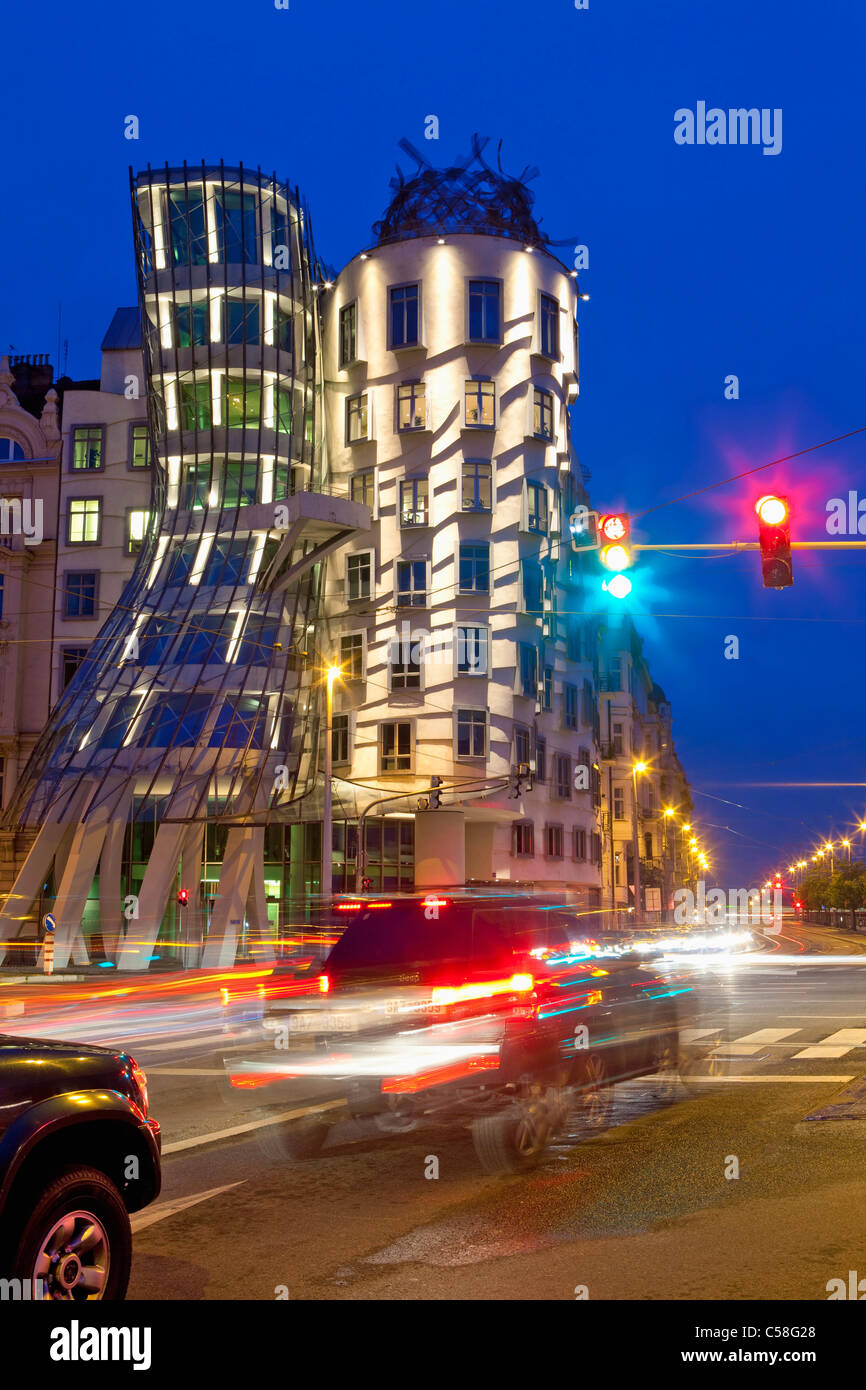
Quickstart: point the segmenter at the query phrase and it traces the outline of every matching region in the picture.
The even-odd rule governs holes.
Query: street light
[[[341,677],[341,666],[331,663],[326,670],[326,715],[323,802],[321,889],[323,898],[330,899],[332,892],[333,848],[332,777],[332,762],[333,687],[335,681]]]

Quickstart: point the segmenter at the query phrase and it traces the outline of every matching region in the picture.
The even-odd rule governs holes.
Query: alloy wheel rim
[[[110,1245],[105,1227],[93,1213],[76,1209],[65,1214],[54,1223],[41,1242],[34,1265],[33,1274],[34,1286],[41,1286],[43,1299],[69,1301],[99,1300],[103,1298],[110,1268]]]

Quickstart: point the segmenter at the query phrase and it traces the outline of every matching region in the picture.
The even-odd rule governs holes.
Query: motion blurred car
[[[318,1154],[343,1101],[354,1118],[372,1118],[384,1132],[409,1131],[422,1121],[469,1123],[478,1158],[487,1173],[514,1172],[533,1166],[575,1109],[590,1126],[605,1123],[616,1080],[681,1069],[687,1077],[696,1060],[685,1056],[681,1029],[695,1019],[698,1003],[694,982],[683,974],[662,975],[646,955],[624,953],[601,962],[572,940],[573,921],[559,903],[529,896],[427,896],[349,899],[335,905],[347,926],[320,969],[286,979],[282,997],[276,982],[270,989],[264,1024],[274,1038],[270,1057],[226,1063],[235,1088],[280,1086],[280,1103],[292,1098],[284,1083],[303,1081],[307,1099],[312,1084],[321,1082],[328,1104],[278,1132],[285,1153],[297,1159]]]
[[[160,1190],[160,1127],[148,1113],[147,1077],[129,1054],[101,1046],[0,1036],[0,1296],[78,1302],[124,1298],[130,1274],[132,1242],[129,1215],[154,1201]]]

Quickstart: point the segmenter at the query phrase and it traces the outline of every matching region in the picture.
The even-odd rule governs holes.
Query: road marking
[[[838,1030],[824,1039],[821,1043],[811,1046],[796,1054],[792,1060],[818,1058],[837,1058],[842,1056],[857,1047],[862,1047],[866,1041],[866,1029],[847,1028]]]
[[[132,1216],[131,1222],[132,1232],[136,1233],[162,1220],[175,1215],[184,1210],[243,1184],[247,1180],[240,1180],[207,1191],[158,1203],[153,1207]]]
[[[148,1065],[148,1074],[164,1076],[193,1076],[226,1075],[223,1067],[207,1068],[174,1068],[158,1065]]]
[[[163,1155],[187,1150],[223,1139],[250,1132],[263,1127],[284,1122],[284,1121],[345,1106],[345,1100],[337,1100],[282,1112],[275,1116],[212,1132],[163,1145],[162,1150]]]
[[[690,1074],[688,1080],[689,1087],[694,1083],[724,1086],[733,1083],[788,1083],[807,1084],[816,1083],[841,1084],[849,1082],[854,1079],[852,1075],[812,1074],[758,1074],[729,1075],[724,1077]],[[644,1077],[638,1079],[644,1083],[656,1083],[658,1078]]]
[[[686,1043],[694,1042],[709,1036],[717,1035],[721,1030],[717,1028],[712,1028],[708,1029],[684,1029],[681,1035],[682,1041]]]
[[[801,1031],[799,1028],[791,1029],[764,1028],[742,1036],[733,1041],[737,1044],[750,1044],[777,1043],[782,1039]]]

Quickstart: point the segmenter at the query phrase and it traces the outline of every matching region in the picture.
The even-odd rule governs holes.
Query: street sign
[[[46,933],[53,934],[56,929],[56,920],[52,914],[49,913],[44,915],[43,920],[43,927]]]

